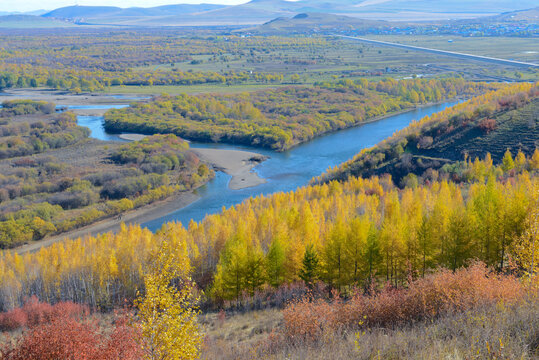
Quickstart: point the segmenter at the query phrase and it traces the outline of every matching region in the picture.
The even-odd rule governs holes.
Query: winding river
[[[179,221],[186,225],[192,220],[199,221],[209,214],[217,213],[224,207],[229,207],[241,202],[246,198],[274,193],[291,191],[299,187],[307,185],[312,178],[318,176],[330,167],[336,166],[350,159],[362,149],[369,147],[390,136],[396,131],[406,127],[410,122],[440,111],[457,103],[455,101],[419,108],[412,111],[388,117],[378,121],[321,136],[284,152],[279,152],[251,147],[220,144],[213,144],[191,143],[192,148],[208,148],[246,150],[260,153],[271,157],[253,169],[261,176],[266,179],[266,183],[254,187],[237,190],[228,189],[228,183],[232,176],[217,171],[215,178],[195,191],[200,198],[189,205],[157,219],[141,224],[153,231],[159,229],[163,223],[171,221]],[[97,116],[78,116],[78,124],[90,128],[92,137],[106,141],[119,140],[118,136],[106,133],[103,126],[103,117]],[[86,106],[69,106],[69,108],[88,109],[119,108],[127,105],[90,105]]]

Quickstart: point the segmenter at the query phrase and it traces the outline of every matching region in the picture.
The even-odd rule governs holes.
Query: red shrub
[[[339,299],[329,303],[323,300],[304,299],[290,304],[283,312],[285,338],[299,340],[315,340],[328,331],[335,331],[345,328],[356,327],[362,324],[366,326],[390,326],[404,322],[417,321],[453,311],[464,311],[478,305],[495,303],[499,301],[510,302],[521,298],[524,292],[520,282],[514,277],[491,274],[483,264],[475,264],[468,268],[460,270],[454,273],[444,270],[411,283],[407,289],[396,290],[388,286],[375,296],[358,295],[345,302]]]
[[[96,322],[90,321],[81,322],[65,315],[59,315],[48,322],[31,328],[23,333],[21,337],[13,347],[7,347],[2,350],[2,359],[9,360],[24,360],[28,359],[37,360],[63,359],[78,360],[104,360],[137,359],[141,357],[140,349],[136,341],[136,335],[133,328],[127,325],[125,319],[119,319],[110,331],[103,331]]]
[[[52,305],[38,301],[37,297],[33,296],[27,300],[21,308],[17,308],[4,313],[0,313],[0,331],[11,331],[23,327],[32,327],[47,323],[60,316],[71,318],[79,318],[89,313],[89,307],[69,302],[63,302]]]
[[[10,331],[15,330],[19,328],[27,326],[27,315],[21,308],[17,308],[7,312],[0,314],[0,331]]]
[[[479,122],[478,126],[481,130],[483,132],[486,134],[488,134],[496,129],[497,124],[495,119],[483,119],[483,120]]]

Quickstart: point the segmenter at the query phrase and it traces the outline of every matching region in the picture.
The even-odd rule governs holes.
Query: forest
[[[136,103],[125,109],[111,109],[105,115],[105,127],[108,131],[117,132],[127,131],[146,134],[161,133],[171,133],[186,139],[207,142],[222,142],[243,144],[269,148],[281,151],[325,133],[355,126],[378,117],[426,104],[459,97],[471,96],[503,87],[503,84],[469,82],[462,79],[415,79],[398,81],[389,78],[376,82],[370,82],[365,79],[355,81],[347,80],[320,83],[313,87],[292,87],[233,95],[181,95],[174,97],[163,95],[147,103]]]
[[[32,253],[2,252],[0,262],[0,327],[8,332],[2,350],[6,359],[40,358],[55,350],[87,352],[96,359],[121,358],[130,359],[149,358],[162,351],[177,351],[189,358],[243,358],[251,356],[319,357],[349,358],[356,353],[367,359],[374,349],[385,356],[415,357],[444,343],[440,330],[464,324],[445,353],[455,352],[488,358],[489,353],[533,356],[534,335],[521,329],[525,326],[535,328],[537,285],[534,277],[539,261],[536,247],[539,182],[539,149],[530,153],[505,151],[501,160],[487,152],[482,158],[456,160],[448,167],[430,171],[432,176],[396,184],[390,174],[327,180],[289,192],[251,198],[197,223],[168,223],[155,233],[136,225],[122,226],[119,232],[58,242]],[[89,207],[121,210],[149,198],[173,179],[183,180],[185,175],[201,179],[212,173],[191,154],[187,143],[171,134],[150,136],[138,142],[119,144],[107,143],[106,163],[117,171],[89,172],[70,182],[63,179],[72,171],[59,175],[61,190],[45,195],[65,201],[56,205],[45,201],[2,222],[11,231],[18,222],[26,230],[35,214],[67,210],[81,199],[100,199]],[[472,127],[484,117],[502,119],[508,109],[524,117],[537,94],[535,84],[491,85],[492,90],[408,126],[386,142],[400,144],[411,133],[420,138],[424,130],[443,128],[466,121]],[[41,103],[24,102],[5,106],[5,125],[44,120],[67,114],[48,113],[51,107]],[[22,186],[32,185],[43,176],[39,154],[2,160],[7,169],[22,167],[27,175]],[[259,328],[243,325],[228,336],[214,335],[228,323],[254,317],[274,325]],[[417,347],[408,332],[424,334],[430,341]],[[375,84],[377,93],[393,92],[390,81]],[[381,330],[392,336],[382,342],[375,340]],[[3,182],[17,180],[16,172],[3,178]],[[181,347],[167,340],[172,336],[181,340]],[[388,148],[385,141],[368,150]],[[38,198],[21,194],[20,198],[28,202]],[[338,83],[322,85],[329,89],[343,86]],[[203,338],[202,328],[214,334]],[[485,84],[470,90],[483,92]],[[405,336],[406,346],[397,344]],[[55,176],[46,183],[57,184]],[[171,176],[180,168],[186,172]]]
[[[4,310],[19,305],[30,292],[46,302],[69,300],[101,308],[109,308],[134,297],[141,284],[144,268],[156,246],[162,241],[185,243],[193,266],[192,277],[208,301],[217,304],[224,300],[240,300],[244,294],[252,296],[267,287],[277,290],[282,285],[303,281],[308,285],[320,281],[343,294],[374,281],[387,282],[396,287],[404,286],[409,276],[422,277],[441,266],[456,270],[475,258],[501,271],[509,265],[509,257],[518,260],[519,239],[530,225],[532,208],[536,207],[539,150],[533,158],[526,158],[524,163],[510,169],[493,165],[488,159],[480,161],[480,171],[468,162],[469,182],[457,183],[447,180],[434,181],[428,185],[398,189],[389,177],[351,178],[342,183],[336,182],[302,188],[294,192],[255,198],[184,228],[181,224],[169,223],[155,234],[138,226],[125,227],[117,234],[104,234],[95,238],[81,239],[58,243],[35,252],[22,255],[4,253],[0,261],[1,280],[0,304]]]
[[[0,141],[0,247],[9,248],[40,239],[48,235],[62,233],[167,197],[179,192],[189,190],[207,181],[213,175],[212,171],[191,152],[187,143],[172,135],[158,135],[124,145],[117,143],[109,144],[88,139],[89,130],[76,124],[75,115],[70,112],[56,113],[54,104],[43,102],[21,101],[4,102],[1,110]]]
[[[140,308],[139,289],[146,288],[144,301],[168,301],[171,277],[161,280],[149,270],[164,246],[170,255],[158,261],[164,269],[182,258],[180,279],[194,282],[179,293],[183,300],[193,295],[203,309],[227,309],[227,318],[233,309],[262,309],[283,307],[283,323],[262,343],[233,350],[228,342],[205,342],[202,347],[186,339],[178,349],[194,347],[211,358],[216,351],[236,359],[239,351],[267,354],[342,344],[346,329],[374,335],[370,329],[420,321],[444,321],[449,316],[480,316],[491,326],[503,316],[522,318],[533,312],[536,293],[511,274],[533,274],[537,259],[533,244],[537,224],[539,163],[527,157],[521,167],[494,166],[489,159],[480,161],[482,172],[470,165],[470,181],[458,183],[443,180],[404,189],[396,188],[390,177],[350,178],[346,181],[305,187],[293,192],[255,198],[184,228],[180,223],[168,223],[155,234],[137,225],[122,228],[118,233],[67,241],[21,255],[4,251],[0,260],[0,303],[5,312],[8,329],[24,326],[26,317],[14,317],[29,308],[24,299],[31,293],[46,303],[73,302],[106,311],[132,300],[138,308],[136,326],[124,328],[127,344],[138,336],[131,334],[147,324],[145,308]],[[29,327],[13,352],[32,351],[21,344],[41,339],[35,333],[36,329],[49,330],[55,337],[67,330],[61,326],[66,314]],[[174,323],[197,338],[199,327],[190,321]],[[167,335],[154,327],[145,334],[160,339]],[[520,345],[507,338],[508,351],[520,351]],[[490,312],[501,300],[505,307],[496,317]],[[533,342],[524,332],[518,336],[519,341]],[[490,351],[482,344],[474,344],[481,353]],[[166,321],[169,308],[164,307],[164,315],[155,321]],[[510,323],[502,331],[509,331],[518,324]],[[450,270],[438,272],[440,266]]]

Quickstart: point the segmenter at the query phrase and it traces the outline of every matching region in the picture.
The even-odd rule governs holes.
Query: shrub
[[[521,298],[524,294],[521,283],[513,276],[491,274],[484,264],[477,263],[470,267],[453,272],[442,270],[436,273],[410,283],[407,289],[396,289],[388,286],[374,296],[356,295],[344,303],[339,297],[330,302],[320,299],[305,298],[290,304],[284,311],[284,334],[286,338],[303,340],[315,340],[325,333],[355,327],[360,323],[370,327],[377,326],[390,327],[399,324],[433,318],[452,312],[462,312],[477,306],[496,303],[500,301],[509,302]]]
[[[484,119],[479,122],[478,127],[484,132],[482,133],[488,134],[496,129],[497,125],[496,120],[494,119]]]
[[[58,314],[49,322],[40,324],[25,331],[14,345],[8,344],[2,350],[2,359],[9,360],[25,360],[29,359],[38,360],[63,359],[82,360],[141,359],[141,351],[136,340],[138,336],[135,330],[127,324],[124,319],[118,319],[110,331],[103,331],[95,321],[78,321],[63,314]]]
[[[72,302],[62,302],[52,305],[45,303],[39,301],[37,297],[34,296],[26,300],[22,307],[16,308],[4,313],[0,313],[0,331],[11,331],[25,327],[34,327],[51,322],[58,317],[73,318],[79,318],[88,314],[89,310],[87,306],[76,304]]]

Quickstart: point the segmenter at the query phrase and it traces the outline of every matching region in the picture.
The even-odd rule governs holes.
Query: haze
[[[230,5],[245,3],[245,0],[222,0],[202,1],[184,0],[180,1],[176,0],[52,0],[48,1],[34,0],[29,0],[15,3],[11,1],[1,0],[0,3],[0,11],[9,12],[24,12],[42,9],[52,10],[60,7],[76,5],[95,6],[107,6],[130,7],[150,7],[163,5],[183,3],[188,4],[210,3]]]

